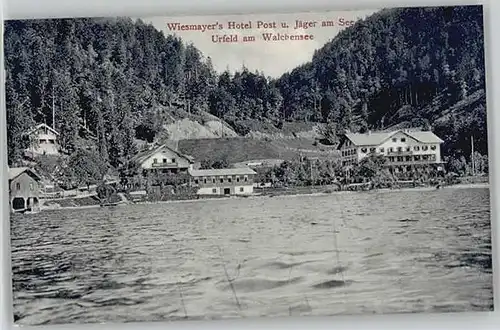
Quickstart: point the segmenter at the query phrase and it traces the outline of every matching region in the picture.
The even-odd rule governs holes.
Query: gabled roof
[[[132,161],[139,162],[137,163],[142,163],[147,159],[158,152],[163,151],[161,150],[167,149],[174,153],[180,157],[186,159],[189,163],[194,163],[194,159],[191,157],[187,155],[185,155],[175,150],[166,144],[157,147],[150,150],[147,150],[139,153],[133,157],[132,156]]]
[[[10,181],[16,178],[20,175],[25,172],[27,172],[32,176],[39,180],[42,180],[41,176],[39,175],[33,170],[27,167],[15,167],[13,168],[9,168],[9,181]]]
[[[394,135],[398,133],[402,133],[422,143],[441,143],[445,141],[436,136],[433,132],[429,131],[412,131],[403,129],[399,130],[387,132],[383,132],[357,133],[348,133],[344,135],[345,138],[350,140],[354,145],[359,146],[364,146],[379,145],[381,144]],[[342,143],[337,147],[340,148],[343,143]]]
[[[36,126],[27,132],[26,134],[31,134],[36,131],[40,129],[41,128],[45,128],[49,130],[56,135],[60,135],[59,134],[56,130],[51,127],[43,123]]]
[[[418,141],[424,143],[443,143],[444,141],[433,133],[434,132],[428,131],[409,131],[405,133]]]
[[[348,138],[354,145],[376,145],[380,144],[397,132],[372,132],[363,134],[359,133],[348,133],[344,135]]]
[[[239,168],[235,168],[215,169],[193,170],[188,171],[190,175],[195,177],[206,176],[213,176],[236,175],[248,175],[257,174],[255,171],[248,167],[243,167]]]

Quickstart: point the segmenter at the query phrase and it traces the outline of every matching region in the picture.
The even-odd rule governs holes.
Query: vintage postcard
[[[20,325],[220,319],[226,318],[389,313],[485,311],[493,310],[491,233],[483,7],[475,6],[384,8],[378,10],[193,17],[80,18],[6,21],[5,26],[5,61],[14,319]]]

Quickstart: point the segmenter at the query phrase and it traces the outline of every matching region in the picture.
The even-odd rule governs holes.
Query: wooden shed
[[[9,168],[9,185],[10,207],[12,213],[39,212],[40,210],[40,190],[42,182],[42,178],[34,171],[27,167],[18,167],[14,168]]]

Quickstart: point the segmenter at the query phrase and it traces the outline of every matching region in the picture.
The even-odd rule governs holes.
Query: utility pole
[[[475,165],[474,148],[474,139],[472,135],[471,137],[471,155],[472,171],[472,176],[476,175],[475,174]]]
[[[311,168],[311,186],[314,186],[314,184],[312,172],[312,160],[313,159],[309,160],[309,164]]]
[[[54,90],[54,86],[52,86],[52,127],[55,131],[56,130],[55,121],[55,99]]]

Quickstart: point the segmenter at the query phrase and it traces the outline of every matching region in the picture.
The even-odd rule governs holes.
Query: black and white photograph
[[[4,22],[5,95],[7,130],[8,186],[14,323],[21,325],[39,325],[232,319],[236,318],[421,313],[479,312],[493,311],[493,291],[486,81],[483,5],[469,5],[310,12],[191,16],[103,17],[8,20]]]

